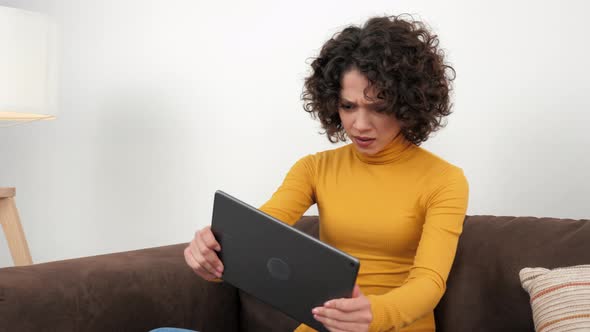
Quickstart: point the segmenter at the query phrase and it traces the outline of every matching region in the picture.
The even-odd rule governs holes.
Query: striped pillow
[[[586,331],[590,331],[590,264],[577,266],[558,268],[551,270],[543,268],[523,268],[519,274],[522,287],[529,293],[535,327],[536,332]]]

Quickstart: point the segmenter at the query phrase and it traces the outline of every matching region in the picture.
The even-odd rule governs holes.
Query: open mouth
[[[375,138],[365,137],[361,137],[355,136],[354,139],[355,143],[360,146],[363,147],[368,147],[374,140],[375,142]]]

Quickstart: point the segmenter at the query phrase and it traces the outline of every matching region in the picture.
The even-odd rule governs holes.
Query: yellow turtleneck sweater
[[[353,144],[307,156],[294,164],[276,193],[259,209],[292,226],[312,204],[317,203],[319,212],[321,240],[358,258],[361,264],[357,281],[363,293],[369,298],[373,315],[370,331],[435,331],[433,310],[444,293],[447,279],[454,257],[468,202],[468,184],[461,170],[429,152],[409,142],[401,134],[376,155],[367,156],[360,153]],[[300,325],[295,331],[315,331],[305,325]]]

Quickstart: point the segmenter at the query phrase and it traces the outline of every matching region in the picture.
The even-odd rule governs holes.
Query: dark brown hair
[[[422,22],[414,20],[410,15],[407,20],[400,16],[371,17],[362,27],[350,26],[337,33],[323,45],[319,55],[311,64],[312,72],[305,80],[302,96],[305,110],[319,119],[330,142],[346,141],[346,135],[338,113],[342,76],[348,71],[355,68],[365,75],[369,82],[369,88],[374,88],[378,99],[385,105],[378,111],[393,115],[400,121],[401,131],[406,139],[417,145],[427,140],[430,134],[444,126],[442,119],[452,113],[449,99],[451,82],[455,77],[455,70],[444,62],[444,52],[438,47],[439,41],[437,35],[432,34]],[[364,97],[369,98],[366,89]]]

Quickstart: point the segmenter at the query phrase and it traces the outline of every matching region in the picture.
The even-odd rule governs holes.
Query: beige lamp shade
[[[56,28],[48,16],[40,13],[31,12],[9,7],[0,6],[0,120],[13,121],[31,121],[45,119],[54,119],[57,108],[56,103],[57,92],[56,77]]]

